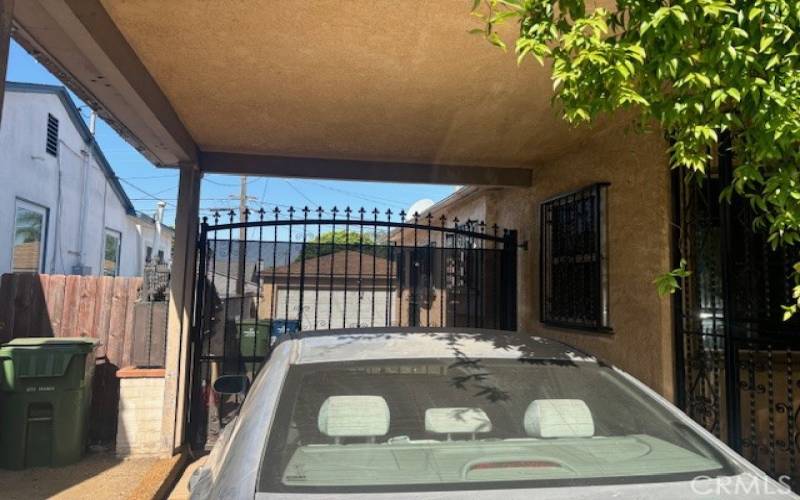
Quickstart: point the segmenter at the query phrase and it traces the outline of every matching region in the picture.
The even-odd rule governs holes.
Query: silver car
[[[772,479],[730,449],[649,388],[622,371],[562,343],[531,335],[488,330],[418,329],[369,329],[295,333],[279,342],[249,390],[238,416],[226,427],[204,466],[190,478],[192,499],[221,498],[378,498],[393,499],[428,498],[569,499],[796,498],[783,483]],[[241,380],[222,377],[215,386],[220,392],[233,393],[244,389]]]

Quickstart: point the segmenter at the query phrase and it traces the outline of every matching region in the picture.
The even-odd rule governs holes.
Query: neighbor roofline
[[[156,224],[156,220],[152,217],[146,214],[145,212],[137,210],[134,217],[138,219],[154,225]],[[174,227],[161,222],[162,229],[166,229],[174,233],[175,231]]]
[[[5,86],[6,91],[48,94],[55,95],[60,99],[69,117],[81,136],[86,146],[90,147],[95,159],[103,171],[106,178],[111,184],[113,189],[123,205],[128,215],[136,215],[136,211],[129,197],[121,185],[117,176],[82,117],[78,108],[64,86],[57,85],[10,81],[6,81]]]

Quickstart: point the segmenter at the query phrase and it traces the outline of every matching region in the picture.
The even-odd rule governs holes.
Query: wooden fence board
[[[113,280],[111,304],[111,308],[109,314],[109,323],[107,349],[107,358],[110,363],[118,366],[121,362],[124,340],[127,297],[127,290],[124,278],[117,278]]]
[[[48,314],[46,313],[47,305],[46,299],[49,287],[49,275],[39,275],[39,293],[36,294],[35,299],[35,310],[34,323],[41,336],[46,337],[53,336]]]
[[[4,295],[0,295],[0,328],[0,342],[7,342],[13,338],[13,329],[15,309],[15,305],[13,297],[16,295],[16,282],[15,275],[5,274],[0,279],[0,290],[4,292]]]
[[[62,329],[59,336],[66,337],[72,337],[79,336],[77,325],[78,308],[80,301],[79,293],[81,276],[71,276],[66,277],[64,300],[62,315]]]
[[[60,275],[51,275],[49,281],[47,301],[47,309],[51,324],[52,335],[56,337],[62,336],[61,334],[62,314],[64,302],[64,297],[66,285],[66,276]]]
[[[15,333],[14,336],[22,336],[28,337],[37,336],[31,329],[31,318],[33,287],[33,275],[28,273],[17,274],[17,293],[15,297],[15,306],[16,310],[14,327]],[[20,332],[19,335],[15,332]]]
[[[88,337],[95,337],[94,331],[95,327],[95,311],[97,288],[97,280],[93,279],[81,279],[80,295],[80,299],[78,307],[78,335]]]
[[[77,336],[87,336],[96,338],[104,344],[100,357],[105,357],[110,343],[119,343],[113,347],[113,357],[119,362],[129,358],[132,342],[131,336],[135,335],[133,328],[133,304],[137,301],[142,279],[138,277],[127,278],[51,275],[37,275],[30,273],[8,274],[0,275],[0,343],[16,337],[54,336],[58,337]]]
[[[98,339],[99,343],[96,352],[97,359],[103,359],[107,357],[108,328],[110,316],[111,302],[113,290],[113,277],[99,277],[98,292],[96,297],[95,328],[92,336]]]

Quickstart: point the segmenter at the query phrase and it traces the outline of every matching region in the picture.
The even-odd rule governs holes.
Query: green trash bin
[[[245,359],[249,357],[265,357],[269,351],[269,347],[272,324],[271,320],[260,320],[257,322],[254,320],[237,320],[236,324],[239,340],[240,355]],[[252,373],[256,372],[261,363],[259,362],[244,362],[246,372]]]
[[[18,338],[0,347],[0,468],[17,470],[37,466],[59,466],[77,462],[83,455],[87,441],[87,431],[92,389],[92,380],[95,363],[94,355],[95,339],[80,337],[76,338]]]

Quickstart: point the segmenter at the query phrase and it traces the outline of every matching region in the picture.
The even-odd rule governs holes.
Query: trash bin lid
[[[0,346],[4,348],[13,348],[17,347],[22,348],[39,348],[56,347],[73,346],[86,349],[93,347],[98,343],[98,339],[89,337],[23,337],[16,338]]]
[[[64,337],[58,338],[43,337],[39,338],[16,338],[0,347],[0,357],[13,364],[16,378],[60,377],[64,375],[73,357],[77,355],[90,353],[95,347],[97,343],[97,339],[86,337]]]

